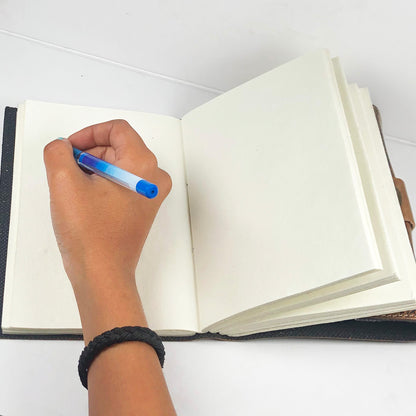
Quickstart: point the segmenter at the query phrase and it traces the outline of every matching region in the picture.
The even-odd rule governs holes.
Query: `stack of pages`
[[[66,137],[85,126],[117,118],[127,119],[157,157],[161,168],[169,172],[173,181],[172,192],[162,206],[147,240],[137,270],[137,284],[150,327],[162,335],[186,336],[208,332],[236,336],[407,310],[416,308],[416,268],[368,91],[347,82],[338,59],[331,59],[327,51],[321,50],[285,64],[250,81],[189,112],[181,119],[139,112],[92,108],[28,101],[17,109],[12,195],[1,327],[4,333],[33,334],[81,334],[81,325],[72,288],[65,274],[51,224],[48,189],[43,161],[43,146],[56,137]]]

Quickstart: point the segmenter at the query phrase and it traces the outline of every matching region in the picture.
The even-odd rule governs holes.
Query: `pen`
[[[158,193],[158,189],[157,186],[149,182],[144,179],[92,155],[76,148],[73,148],[74,157],[78,165],[89,171],[138,193],[150,199],[156,197]]]

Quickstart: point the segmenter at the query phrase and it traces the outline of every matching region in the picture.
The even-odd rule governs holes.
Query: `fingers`
[[[128,122],[124,120],[114,120],[87,127],[72,135],[68,139],[74,147],[84,150],[100,146],[111,146],[115,152],[116,159],[120,159],[132,152],[139,152],[148,151],[148,149],[141,138],[134,129],[130,126]]]
[[[109,146],[100,146],[89,149],[86,150],[86,151],[96,157],[104,160],[110,163],[114,164],[116,161],[116,157],[115,152],[113,148]]]
[[[73,154],[72,147],[68,140],[62,140],[58,139],[49,143],[44,149],[44,162],[46,167],[48,182],[51,188],[57,185],[64,184],[71,180],[77,179],[83,177],[83,173],[82,172],[76,163]]]
[[[157,158],[147,147],[141,138],[133,128],[125,120],[114,120],[87,127],[72,135],[68,139],[72,146],[86,151],[95,156],[139,176],[157,184],[161,191],[161,195],[164,199],[171,189],[171,181],[169,175],[165,172],[158,168]]]

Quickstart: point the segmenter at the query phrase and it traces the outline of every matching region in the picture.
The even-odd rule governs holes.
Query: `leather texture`
[[[394,184],[404,220],[410,244],[413,250],[412,231],[415,227],[415,223],[405,184],[403,180],[395,176],[393,168],[391,164],[385,144],[382,128],[382,121],[379,109],[375,106],[373,106],[377,121],[384,147],[387,157]],[[408,322],[416,322],[416,309],[407,311],[389,314],[386,314],[370,318],[370,320],[397,321]]]
[[[412,231],[415,227],[415,223],[410,204],[404,181],[401,179],[396,177],[391,163],[389,157],[386,146],[383,132],[382,127],[382,121],[380,111],[374,104],[373,106],[376,118],[380,133],[383,143],[384,148],[387,158],[389,166],[393,179],[396,191],[403,216],[410,243],[413,249],[412,235]]]

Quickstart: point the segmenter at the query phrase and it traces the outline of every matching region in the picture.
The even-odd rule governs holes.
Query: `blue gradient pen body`
[[[118,184],[136,192],[150,199],[156,197],[158,193],[158,189],[157,186],[149,182],[144,179],[107,162],[77,148],[73,148],[74,157],[79,166],[83,167],[87,170]]]

